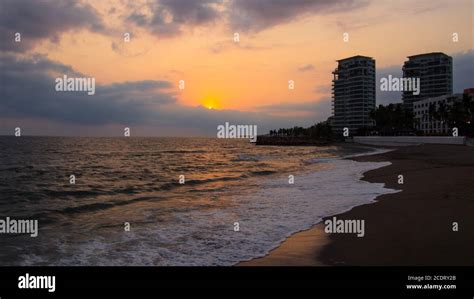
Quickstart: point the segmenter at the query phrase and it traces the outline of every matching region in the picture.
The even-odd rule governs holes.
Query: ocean
[[[265,255],[292,234],[309,228],[325,217],[346,211],[358,205],[371,203],[379,195],[396,191],[377,184],[360,181],[362,174],[369,170],[389,165],[389,162],[357,162],[343,158],[352,155],[373,153],[375,149],[332,146],[320,147],[293,147],[257,146],[245,140],[204,138],[132,138],[52,137],[0,137],[0,218],[25,219],[37,220],[39,229],[37,238],[24,234],[1,234],[0,265],[57,265],[170,266],[195,265],[202,266],[217,265],[226,266]],[[289,175],[294,176],[294,184],[289,183]],[[71,174],[75,176],[75,184],[70,183]]]

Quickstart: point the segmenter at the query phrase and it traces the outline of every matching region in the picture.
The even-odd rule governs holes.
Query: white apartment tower
[[[376,94],[375,89],[375,59],[368,57],[359,55],[343,59],[337,61],[338,65],[333,74],[333,83],[332,87],[333,99],[332,106],[334,118],[333,119],[333,129],[336,134],[342,134],[343,128],[348,127],[350,135],[355,135],[360,127],[370,127],[374,125],[373,120],[369,117],[369,113],[375,108],[375,98]]]

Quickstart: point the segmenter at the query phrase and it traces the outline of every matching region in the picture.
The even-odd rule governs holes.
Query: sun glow
[[[219,109],[220,107],[219,101],[216,98],[208,97],[202,103],[203,106],[208,109],[211,110],[215,109]]]

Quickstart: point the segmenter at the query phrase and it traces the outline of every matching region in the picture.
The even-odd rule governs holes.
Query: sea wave
[[[104,238],[96,238],[92,241],[78,245],[73,254],[64,255],[52,263],[59,265],[203,265],[233,265],[242,261],[264,256],[292,234],[309,228],[321,221],[325,217],[341,213],[359,205],[372,203],[377,196],[399,191],[385,188],[384,184],[372,183],[360,180],[364,172],[389,165],[391,162],[360,162],[344,159],[329,161],[328,166],[318,171],[295,175],[295,185],[289,185],[285,175],[275,179],[262,181],[258,189],[244,195],[233,197],[234,204],[220,209],[210,209],[190,210],[174,213],[172,221],[161,222],[157,225],[149,225],[145,228],[128,233],[117,240],[111,241]],[[24,261],[34,261],[39,257],[29,256]],[[240,231],[233,230],[235,222],[239,223]],[[99,260],[97,252],[103,252]]]

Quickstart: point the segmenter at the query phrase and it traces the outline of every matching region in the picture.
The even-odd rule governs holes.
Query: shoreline
[[[364,173],[362,180],[373,183],[384,183],[387,188],[403,190],[400,192],[378,196],[372,204],[359,205],[346,212],[335,215],[338,219],[364,219],[366,223],[366,236],[360,239],[351,234],[324,234],[323,221],[334,216],[325,217],[311,228],[294,234],[286,239],[282,244],[263,257],[238,263],[237,266],[334,266],[338,265],[355,266],[365,266],[474,265],[472,254],[474,250],[474,195],[474,148],[465,146],[441,145],[420,145],[399,148],[385,153],[349,158],[361,162],[373,162],[390,161],[391,165],[368,171]],[[398,184],[398,174],[404,174],[404,185]],[[459,231],[453,231],[453,222],[458,222]]]
[[[343,211],[341,211],[324,217],[314,224],[307,228],[295,232],[287,237],[276,247],[270,250],[266,255],[239,262],[233,266],[283,266],[287,265],[298,266],[325,266],[325,264],[314,255],[313,252],[320,252],[325,245],[329,244],[330,240],[325,232],[323,223],[325,219],[348,212],[359,204]],[[391,147],[385,147],[354,144],[353,143],[347,144],[342,143],[337,145],[351,151],[345,155],[340,157],[339,160],[354,160],[354,158],[381,154],[395,150]],[[377,198],[374,198],[372,202],[365,202],[359,205],[363,205],[373,204]],[[367,171],[364,171],[360,180],[363,176]]]

